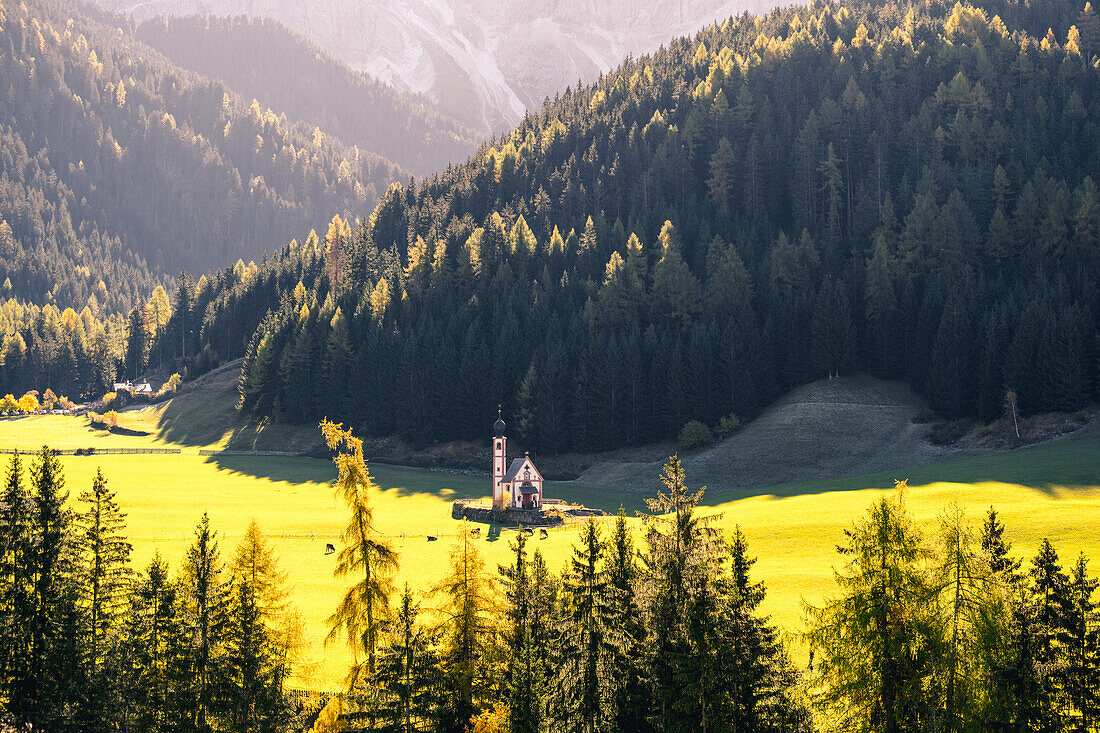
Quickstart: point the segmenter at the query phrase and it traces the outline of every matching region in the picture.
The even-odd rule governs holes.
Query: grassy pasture
[[[85,420],[57,415],[0,420],[0,448],[32,449],[45,443],[58,447],[100,447],[181,446],[181,455],[64,456],[68,489],[74,500],[100,466],[127,513],[136,563],[141,567],[158,551],[176,567],[190,541],[194,524],[205,510],[221,533],[223,558],[228,559],[251,519],[256,519],[277,550],[313,643],[298,682],[304,685],[329,687],[338,683],[350,658],[338,641],[324,647],[325,621],[345,586],[331,575],[334,558],[324,554],[325,543],[337,544],[347,516],[330,488],[335,469],[325,461],[291,457],[198,456],[199,446],[246,447],[237,441],[246,431],[219,432],[209,415],[169,406],[123,412],[124,426],[152,430],[152,436],[120,436],[89,428]],[[883,490],[892,491],[893,478],[910,478],[905,502],[930,533],[943,509],[957,500],[976,523],[990,503],[999,508],[1018,555],[1030,556],[1043,536],[1051,537],[1066,564],[1081,550],[1094,558],[1094,573],[1100,564],[1100,426],[1093,426],[1072,436],[1032,448],[900,471],[788,484],[763,489],[707,492],[706,511],[722,514],[719,527],[741,525],[759,562],[754,570],[770,589],[766,608],[797,645],[802,600],[817,602],[832,590],[831,570],[841,533]],[[442,573],[458,525],[450,518],[450,501],[486,495],[486,477],[373,464],[371,469],[381,489],[374,498],[377,526],[392,538],[401,554],[401,576],[419,590],[429,589]],[[618,492],[574,482],[549,484],[548,494],[614,511],[622,504],[632,514],[658,486],[656,476],[637,476],[630,491]],[[506,561],[512,529],[485,528],[480,542],[488,569]],[[575,529],[552,530],[547,540],[533,540],[556,569],[567,559]],[[247,428],[248,442],[271,449],[275,439],[260,426]],[[301,430],[293,436],[299,445],[311,439]]]

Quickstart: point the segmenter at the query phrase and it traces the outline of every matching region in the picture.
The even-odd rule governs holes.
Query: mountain
[[[519,122],[526,110],[537,110],[546,99],[579,82],[592,83],[628,55],[652,51],[675,37],[737,12],[766,9],[773,0],[602,0],[536,0],[315,0],[96,0],[106,8],[131,14],[139,21],[158,15],[248,16],[275,19],[358,71],[362,71],[404,92],[427,94],[444,112],[483,132],[507,130]]]
[[[0,111],[0,217],[5,223],[0,279],[10,279],[10,294],[25,300],[83,307],[91,294],[111,310],[124,309],[149,294],[151,280],[184,268],[197,271],[259,256],[291,235],[302,237],[336,212],[366,212],[391,182],[409,176],[405,170],[380,156],[352,149],[322,133],[248,101],[219,82],[181,69],[119,28],[119,20],[89,5],[34,1],[7,6],[0,30],[0,88],[6,100]]]
[[[942,417],[997,418],[1009,392],[1018,411],[1077,410],[1096,397],[1100,262],[1100,149],[1100,33],[1094,12],[1056,3],[1060,32],[1036,37],[979,8],[934,1],[921,10],[890,3],[785,9],[760,18],[739,17],[623,65],[595,85],[566,93],[467,163],[411,187],[390,189],[370,218],[351,231],[331,227],[326,243],[282,253],[246,283],[233,283],[215,293],[205,316],[212,326],[192,351],[215,364],[222,354],[247,355],[242,371],[242,410],[298,423],[332,416],[375,436],[396,435],[414,443],[473,438],[484,433],[492,406],[502,402],[517,439],[535,451],[591,451],[675,437],[689,420],[716,426],[724,416],[752,417],[784,391],[818,378],[857,371],[907,380]],[[1029,20],[1027,7],[1002,2],[1005,17]],[[232,340],[214,323],[232,325]]]
[[[135,32],[136,38],[158,50],[178,66],[221,80],[243,96],[338,137],[346,143],[390,160],[418,175],[428,175],[467,158],[480,143],[481,135],[435,110],[427,98],[402,93],[344,65],[275,21],[238,16],[233,18],[190,18],[157,18],[143,23]]]

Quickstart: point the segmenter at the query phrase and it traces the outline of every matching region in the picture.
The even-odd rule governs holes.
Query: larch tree
[[[370,503],[370,492],[376,489],[364,458],[362,441],[340,425],[323,419],[320,428],[338,470],[336,489],[350,511],[349,522],[342,535],[343,546],[338,554],[334,572],[337,577],[349,577],[355,580],[329,620],[331,641],[343,633],[356,655],[356,663],[349,675],[349,689],[376,671],[376,653],[383,629],[390,617],[390,598],[398,565],[398,553],[375,527],[373,509]]]
[[[256,521],[252,520],[236,550],[230,569],[231,574],[237,583],[246,582],[273,648],[277,652],[281,664],[287,668],[296,660],[304,645],[302,616],[289,602],[288,597],[290,590],[285,573],[280,569],[278,560],[269,542],[260,529]]]
[[[932,647],[936,630],[928,611],[933,594],[929,573],[930,556],[912,519],[896,501],[886,497],[873,504],[864,518],[845,531],[845,542],[837,550],[847,562],[835,575],[840,594],[819,607],[807,607],[809,628],[807,639],[814,657],[814,701],[830,729],[876,733],[900,733],[918,730],[929,718],[928,706],[936,704],[927,698],[923,682],[932,675]]]

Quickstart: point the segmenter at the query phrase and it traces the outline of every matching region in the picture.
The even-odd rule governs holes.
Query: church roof
[[[535,467],[527,455],[523,458],[517,458],[513,460],[509,468],[502,481],[509,483],[515,481],[525,464],[529,464],[535,479],[542,480],[542,476]]]
[[[534,494],[538,494],[538,489],[534,486],[528,483],[525,483],[519,487],[519,491],[521,495]]]

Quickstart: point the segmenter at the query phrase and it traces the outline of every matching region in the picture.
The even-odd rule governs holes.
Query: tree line
[[[223,557],[218,534],[205,514],[195,528],[194,539],[174,576],[159,553],[140,573],[132,567],[124,514],[101,472],[70,502],[61,462],[46,446],[24,470],[23,457],[15,453],[7,467],[0,504],[0,724],[19,730],[74,731],[289,731],[299,710],[285,692],[285,682],[301,645],[301,623],[286,599],[287,586],[269,546],[254,521],[228,563]]]
[[[1065,570],[1049,540],[1043,540],[1027,567],[1016,557],[993,507],[976,528],[956,505],[943,511],[932,532],[924,534],[904,507],[906,485],[877,501],[845,531],[838,552],[835,589],[822,604],[805,606],[808,669],[794,667],[777,630],[759,610],[767,590],[750,576],[753,563],[742,531],[723,532],[715,525],[720,516],[699,506],[705,489],[690,491],[676,456],[662,470],[662,487],[641,514],[641,531],[631,529],[623,512],[611,523],[590,521],[582,527],[564,568],[555,574],[522,530],[515,534],[508,563],[487,570],[465,521],[451,551],[448,573],[424,595],[394,588],[399,562],[393,547],[374,527],[369,497],[374,487],[358,438],[326,421],[322,426],[339,468],[337,486],[351,513],[337,572],[356,580],[332,619],[334,635],[348,638],[360,662],[349,672],[347,694],[335,699],[320,713],[315,730],[454,731],[876,731],[1094,731],[1100,729],[1100,614],[1093,600],[1097,585],[1083,553]]]

